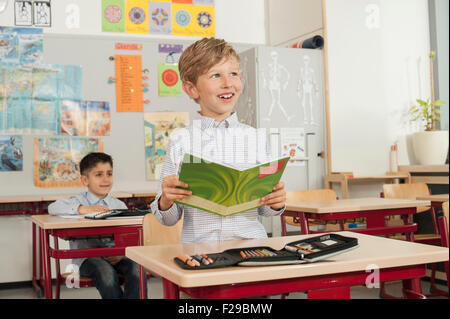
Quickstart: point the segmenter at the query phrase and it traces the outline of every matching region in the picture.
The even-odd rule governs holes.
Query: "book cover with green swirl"
[[[223,216],[227,216],[250,210],[262,206],[260,199],[273,191],[273,187],[279,182],[290,157],[278,159],[267,163],[257,165],[251,168],[244,170],[240,170],[223,165],[215,162],[211,162],[193,155],[186,153],[182,165],[179,180],[188,184],[188,189],[192,191],[192,195],[182,200],[176,201],[177,203],[201,209],[216,214]]]

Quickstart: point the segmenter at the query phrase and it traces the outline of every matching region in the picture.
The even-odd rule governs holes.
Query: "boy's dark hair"
[[[88,175],[90,170],[95,167],[98,163],[109,163],[113,168],[113,161],[111,156],[105,153],[99,152],[94,152],[87,154],[80,162],[80,174],[83,175],[87,176]]]

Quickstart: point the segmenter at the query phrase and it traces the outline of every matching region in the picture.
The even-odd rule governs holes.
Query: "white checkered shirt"
[[[258,220],[258,215],[270,217],[280,215],[285,209],[275,210],[266,205],[246,212],[224,217],[195,208],[175,203],[166,211],[159,210],[159,199],[161,195],[161,182],[163,178],[172,175],[179,175],[182,161],[186,152],[190,153],[196,156],[206,158],[239,169],[246,169],[271,160],[269,148],[267,141],[265,130],[257,130],[238,121],[236,112],[220,123],[211,118],[201,116],[201,120],[194,120],[192,125],[187,128],[177,130],[171,134],[161,173],[161,179],[156,199],[151,203],[151,209],[156,218],[164,225],[174,225],[179,221],[184,212],[183,228],[181,242],[200,242],[234,240],[252,238],[263,238],[267,237],[264,227]]]

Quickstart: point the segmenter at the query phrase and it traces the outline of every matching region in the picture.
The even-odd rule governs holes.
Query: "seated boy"
[[[69,199],[61,199],[56,201],[48,206],[49,215],[83,215],[94,212],[106,211],[112,209],[126,209],[127,207],[123,202],[118,199],[108,196],[113,184],[113,162],[110,155],[103,153],[90,153],[81,160],[80,165],[81,183],[89,189],[77,196],[74,196]],[[106,299],[119,298],[139,298],[139,269],[138,265],[126,257],[122,256],[112,256],[110,257],[97,257],[73,259],[73,263],[79,267],[79,272],[81,276],[90,277],[98,290],[102,298]],[[70,240],[70,249],[77,249],[111,247],[114,245],[114,241],[110,239],[88,239]],[[124,292],[122,290],[118,281],[118,273],[125,276]]]
[[[200,120],[194,120],[192,126],[172,133],[163,165],[158,195],[151,205],[151,209],[156,218],[164,225],[173,225],[184,215],[181,242],[192,242],[219,241],[267,237],[266,231],[257,216],[276,216],[284,212],[286,195],[283,181],[276,185],[273,192],[262,198],[264,206],[245,212],[225,217],[187,206],[175,203],[176,200],[191,196],[191,191],[176,188],[189,186],[178,178],[181,163],[186,152],[224,163],[238,169],[245,169],[271,160],[269,149],[265,134],[259,134],[258,140],[251,140],[249,136],[257,136],[255,129],[239,122],[236,114],[233,110],[241,92],[242,86],[240,72],[239,57],[233,48],[223,40],[211,38],[205,38],[194,43],[185,50],[179,60],[179,68],[183,89],[187,95],[200,105]],[[256,133],[242,136],[242,132]]]

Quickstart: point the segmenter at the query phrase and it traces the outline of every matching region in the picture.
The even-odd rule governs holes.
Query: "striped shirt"
[[[285,209],[274,210],[268,206],[263,206],[246,212],[224,217],[195,208],[175,203],[167,211],[160,211],[158,203],[161,196],[161,183],[163,178],[172,175],[179,175],[182,161],[186,152],[196,156],[204,158],[239,169],[246,169],[271,160],[269,148],[267,141],[265,130],[258,130],[239,122],[235,112],[222,122],[218,122],[211,118],[202,116],[200,120],[194,120],[191,126],[175,131],[171,134],[162,168],[158,193],[151,205],[151,210],[160,223],[170,226],[175,224],[184,216],[181,242],[198,242],[236,240],[251,238],[266,238],[267,235],[263,225],[258,221],[258,215],[269,217],[280,215]]]
[[[97,198],[96,196],[89,192],[84,192],[79,195],[70,197],[69,199],[60,199],[52,203],[48,207],[48,211],[50,215],[79,215],[78,210],[78,206],[105,206],[111,209],[126,209],[127,207],[124,202],[109,195],[102,199]],[[114,247],[114,240],[107,238],[102,238],[100,239],[86,239],[70,240],[70,249],[100,248],[107,247]],[[75,265],[81,266],[82,262],[87,258],[77,258],[72,261]]]

